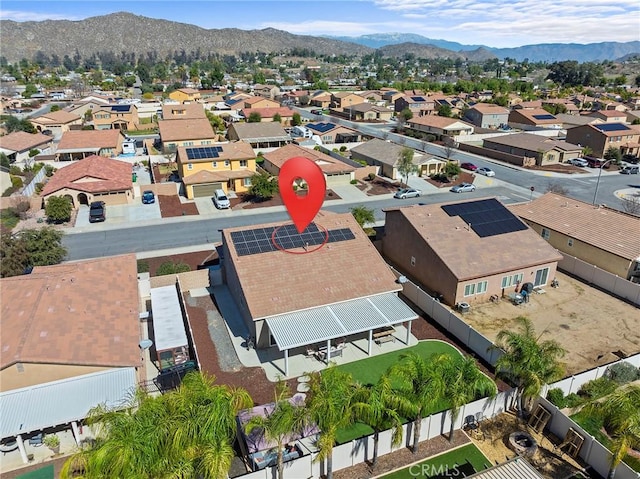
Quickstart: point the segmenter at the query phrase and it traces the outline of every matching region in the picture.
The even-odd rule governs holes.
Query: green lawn
[[[491,466],[490,460],[485,457],[477,447],[472,444],[458,448],[409,467],[394,472],[384,476],[383,479],[406,479],[420,477],[432,478],[457,477],[463,477],[472,473],[471,468],[475,471],[484,470]]]

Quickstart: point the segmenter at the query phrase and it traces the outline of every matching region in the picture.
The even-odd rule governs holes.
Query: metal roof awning
[[[0,393],[0,409],[2,413],[2,420],[0,424],[0,438],[6,438],[84,419],[91,408],[103,404],[109,407],[124,407],[137,386],[135,367],[113,369],[8,391]]]
[[[90,152],[97,153],[103,148],[99,147],[85,147],[81,148],[68,148],[60,149],[56,150],[56,153],[81,153]]]
[[[152,288],[150,292],[154,334],[155,348],[158,352],[172,349],[188,345],[184,321],[177,290],[175,285],[156,288]]]
[[[379,295],[356,299],[340,303],[275,316],[265,319],[270,331],[276,342],[280,351],[341,337],[417,319],[418,315],[393,292]]]

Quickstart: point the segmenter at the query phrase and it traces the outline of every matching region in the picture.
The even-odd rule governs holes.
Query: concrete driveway
[[[140,198],[136,198],[134,203],[126,205],[106,205],[106,217],[105,224],[111,224],[136,223],[141,221],[159,219],[161,218],[159,203],[149,204],[142,204]],[[75,227],[89,226],[89,206],[85,205],[81,205],[76,218]]]

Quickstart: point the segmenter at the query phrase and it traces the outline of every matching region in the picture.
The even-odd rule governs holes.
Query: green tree
[[[277,180],[266,173],[261,173],[251,177],[251,185],[248,191],[249,195],[261,201],[270,199],[278,192],[278,184]]]
[[[446,360],[446,355],[434,355],[426,360],[415,352],[411,352],[400,356],[400,362],[391,367],[389,373],[391,377],[399,383],[396,389],[399,399],[397,406],[400,413],[413,420],[413,438],[411,447],[412,453],[416,454],[418,450],[422,419],[432,413],[434,408],[442,399],[445,387],[443,378],[439,371],[441,363]]]
[[[619,389],[604,399],[596,400],[587,404],[582,411],[589,415],[593,415],[602,421],[605,429],[612,439],[612,456],[608,478],[613,479],[617,467],[627,454],[630,448],[640,448],[640,385],[632,385]]]
[[[292,123],[291,121],[292,126],[298,126],[302,124],[301,117],[299,113],[297,112],[292,115]]]
[[[451,117],[452,115],[452,110],[450,105],[446,104],[443,104],[439,106],[438,111],[438,116],[447,117]]]
[[[372,468],[376,464],[378,455],[379,433],[390,428],[392,429],[392,446],[399,446],[402,439],[402,420],[397,411],[395,406],[402,400],[398,397],[398,393],[392,388],[390,377],[383,374],[375,385],[363,386],[358,386],[354,393],[352,408],[354,413],[354,417],[370,426],[374,431],[374,444],[372,460]]]
[[[32,125],[30,121],[26,119],[19,119],[14,116],[9,116],[5,121],[5,128],[7,131],[7,133],[10,133],[18,131],[23,131],[29,133],[36,133],[36,128]]]
[[[225,126],[224,121],[220,116],[213,113],[211,111],[205,110],[205,114],[211,125],[214,130],[215,131],[219,131],[224,130]]]
[[[497,391],[495,384],[485,375],[479,370],[474,359],[470,357],[457,356],[457,357],[448,356],[441,366],[441,371],[444,378],[444,394],[450,406],[449,411],[451,419],[451,423],[449,435],[449,441],[453,443],[454,426],[461,408],[466,404],[482,397],[491,396],[495,395]]]
[[[0,272],[2,277],[22,275],[29,267],[59,264],[66,255],[67,251],[62,245],[63,233],[50,227],[40,229],[29,229],[23,230],[13,235],[5,234],[1,235],[0,260]]]
[[[5,168],[9,168],[10,166],[10,161],[6,155],[5,153],[0,153],[0,166],[4,167]]]
[[[187,272],[191,270],[190,266],[186,264],[181,262],[175,263],[171,261],[162,263],[157,269],[156,272],[156,276],[161,276],[165,275],[176,274],[184,272]]]
[[[65,222],[70,220],[73,207],[70,200],[68,198],[60,196],[53,196],[48,199],[45,207],[45,211],[48,221],[55,223]]]
[[[408,185],[408,179],[409,175],[415,173],[417,170],[417,166],[413,163],[414,151],[413,149],[407,147],[403,147],[399,153],[398,158],[396,165],[397,170],[400,175],[405,178],[405,185]]]
[[[355,391],[351,375],[344,372],[335,367],[335,364],[331,364],[322,373],[318,372],[306,373],[309,377],[309,389],[307,393],[306,406],[312,419],[317,425],[321,432],[317,442],[318,452],[317,461],[326,461],[326,479],[333,479],[332,456],[338,430],[349,426],[353,421],[352,398]]]
[[[283,451],[285,444],[293,433],[302,433],[304,429],[309,423],[307,411],[303,405],[295,405],[290,400],[291,394],[285,381],[279,381],[275,387],[275,405],[273,410],[266,416],[256,415],[251,418],[245,427],[245,431],[249,433],[256,429],[261,429],[267,442],[271,443],[275,442],[277,450],[277,459],[278,479],[284,479],[284,468]]]
[[[407,107],[401,111],[397,118],[399,123],[400,129],[403,128],[405,123],[409,120],[413,118],[413,112]]]
[[[374,210],[366,207],[363,205],[359,205],[351,208],[350,210],[356,221],[364,230],[366,224],[371,224],[375,223],[375,219]]]
[[[55,104],[51,106],[50,111],[51,112],[60,111],[61,109],[61,107],[59,105]]]
[[[461,169],[458,163],[452,161],[448,161],[445,165],[444,170],[445,175],[449,178],[453,178],[457,177],[460,173]]]
[[[249,123],[261,122],[262,118],[259,112],[251,112],[247,120],[248,124]]]
[[[565,349],[561,347],[557,341],[553,340],[540,341],[530,320],[520,315],[516,320],[519,325],[519,331],[507,330],[501,330],[498,334],[494,348],[502,349],[505,353],[496,360],[496,367],[498,375],[510,381],[518,387],[518,412],[521,417],[525,414],[526,407],[530,400],[539,394],[544,384],[552,382],[561,378],[565,369],[560,360],[566,353]]]
[[[614,160],[614,162],[619,163],[622,159],[622,154],[619,148],[618,147],[610,146],[606,151],[604,155],[604,159],[609,160]]]
[[[101,406],[91,411],[88,422],[97,432],[96,442],[92,447],[81,450],[66,461],[60,474],[63,479],[74,477],[74,470],[83,470],[85,478],[119,477],[123,478],[198,477],[209,479],[218,479],[227,476],[234,454],[233,446],[236,430],[236,416],[239,411],[252,406],[253,402],[245,390],[214,384],[215,378],[198,372],[186,374],[178,390],[158,396],[151,396],[138,391],[127,410],[115,410]]]
[[[272,120],[274,122],[282,123],[282,118],[280,114],[278,113],[277,113],[273,115]]]

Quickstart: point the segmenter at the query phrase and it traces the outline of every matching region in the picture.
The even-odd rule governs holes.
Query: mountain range
[[[271,28],[259,30],[221,29],[205,29],[197,26],[166,20],[155,19],[123,12],[84,19],[80,21],[50,20],[35,22],[18,22],[0,19],[0,41],[2,45],[2,54],[9,62],[16,62],[24,58],[32,59],[38,51],[61,58],[65,55],[73,56],[77,52],[84,58],[99,52],[134,52],[139,56],[154,52],[161,58],[176,51],[196,51],[235,55],[245,52],[287,52],[294,48],[311,50],[318,54],[330,55],[334,54],[363,55],[379,49],[384,56],[401,57],[408,53],[424,58],[446,57],[474,61],[508,57],[518,60],[543,61],[571,60],[584,61],[612,60],[631,54],[640,54],[640,41],[624,43],[609,42],[594,44],[540,44],[511,48],[492,48],[480,45],[465,45],[451,41],[430,39],[420,35],[399,33],[368,35],[357,37],[336,37],[297,35]]]

